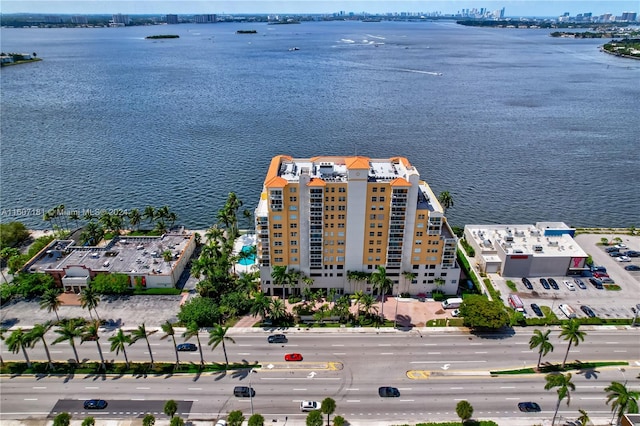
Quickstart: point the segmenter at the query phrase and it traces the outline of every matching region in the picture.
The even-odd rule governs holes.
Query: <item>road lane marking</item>
[[[476,351],[475,354],[486,354],[489,352],[485,351]]]
[[[62,353],[62,351],[60,351],[50,350],[51,355],[52,354],[57,353]]]
[[[517,387],[513,386],[501,386],[500,389],[514,389]]]
[[[624,350],[615,350],[612,352],[617,353],[625,353],[628,351]]]
[[[188,388],[188,390],[202,390],[202,388]]]
[[[46,389],[46,387],[44,386],[34,386],[33,389]]]
[[[414,364],[442,364],[445,362],[443,361],[412,361],[409,363]],[[484,360],[471,360],[467,361],[448,361],[451,363],[485,363],[488,361]]]
[[[39,399],[35,398],[24,398],[25,401],[36,401]]]
[[[619,342],[606,342],[607,345],[614,345],[619,344]]]
[[[438,355],[442,353],[440,352],[429,352],[426,354],[431,355]]]
[[[358,403],[361,401],[359,400],[346,400],[346,402],[354,403]]]
[[[342,344],[333,344],[330,346],[335,347],[343,347],[346,345]]]
[[[393,346],[390,344],[378,344],[378,346],[386,346],[384,347],[389,346]]]
[[[238,353],[238,355],[250,355],[250,353]]]
[[[483,345],[483,343],[470,343],[471,346]]]
[[[414,402],[414,400],[407,400],[401,399],[400,402]]]
[[[237,346],[242,347],[250,347],[253,345],[249,344],[240,344]]]
[[[380,353],[380,355],[392,355],[395,353],[386,352],[382,352],[384,353]]]
[[[137,390],[150,390],[150,387],[136,387]]]
[[[85,389],[98,389],[100,388],[95,386],[93,387],[85,387]]]
[[[333,355],[346,355],[346,353],[342,352],[340,353],[333,353]]]
[[[465,388],[462,387],[450,387],[450,390],[461,390]]]
[[[435,343],[425,343],[424,346],[436,346],[439,344]]]
[[[359,391],[359,388],[346,388],[347,391]]]
[[[519,400],[522,398],[505,398],[505,400]]]
[[[142,398],[131,398],[131,400],[138,401],[143,401],[146,399]]]
[[[307,389],[305,388],[294,388],[293,391],[307,391]]]

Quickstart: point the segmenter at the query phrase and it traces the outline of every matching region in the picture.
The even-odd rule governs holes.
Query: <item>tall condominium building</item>
[[[456,261],[457,240],[446,220],[442,206],[427,183],[421,180],[418,171],[403,157],[376,159],[359,156],[348,157],[336,156],[298,158],[282,155],[273,158],[265,179],[260,201],[255,211],[258,256],[262,288],[265,293],[275,295],[298,293],[307,285],[314,289],[337,289],[338,293],[351,294],[357,291],[371,293],[375,290],[361,277],[377,270],[378,266],[386,268],[387,275],[394,283],[392,293],[430,294],[437,289],[449,294],[456,294],[461,273]],[[281,272],[284,268],[298,276],[292,284],[284,287],[275,283],[272,274]]]

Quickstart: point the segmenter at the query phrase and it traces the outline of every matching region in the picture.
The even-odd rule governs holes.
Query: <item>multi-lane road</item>
[[[474,408],[474,418],[521,418],[546,419],[554,415],[556,392],[544,390],[543,375],[494,377],[488,373],[492,370],[535,366],[538,355],[528,345],[533,329],[519,331],[511,335],[489,335],[480,337],[461,330],[399,333],[311,332],[304,331],[288,333],[289,341],[285,344],[268,344],[264,332],[235,332],[231,329],[230,334],[236,342],[226,344],[229,360],[261,364],[256,373],[204,374],[200,376],[171,376],[137,377],[123,376],[5,377],[1,378],[2,407],[0,419],[15,419],[43,417],[63,411],[76,412],[76,419],[83,416],[82,400],[89,398],[101,398],[110,402],[107,409],[91,413],[98,418],[127,418],[150,412],[160,415],[165,400],[175,399],[184,418],[218,418],[237,408],[249,415],[252,409],[270,419],[303,419],[305,415],[299,411],[300,400],[319,400],[330,396],[338,402],[336,412],[350,421],[371,420],[399,422],[456,419],[455,404],[462,399],[470,401]],[[587,410],[593,418],[610,416],[603,389],[613,381],[621,381],[636,389],[640,386],[640,329],[591,329],[580,346],[571,348],[569,360],[619,360],[629,362],[630,366],[599,369],[574,373],[573,380],[576,385],[569,407],[563,402],[559,413],[570,418],[576,418],[578,407]],[[154,359],[174,362],[175,354],[170,340],[160,340],[161,332],[150,337]],[[543,358],[543,362],[561,363],[568,345],[553,331],[554,352]],[[148,361],[147,345],[142,341],[127,348],[130,361]],[[67,342],[49,347],[53,358],[64,361],[74,356]],[[234,385],[248,385],[250,381],[257,394],[254,398],[235,398],[232,392]],[[78,347],[80,358],[94,360],[98,357],[95,342],[86,342]],[[529,400],[539,402],[543,413],[519,413],[516,403]],[[377,393],[378,386],[396,386],[401,392],[400,398],[380,398]],[[205,362],[224,362],[223,350],[219,347],[213,351],[205,347]],[[305,357],[302,363],[284,363],[284,353],[299,352]],[[100,341],[107,359],[122,360],[122,356],[110,352],[106,334]],[[199,352],[180,352],[181,362],[199,362]],[[29,352],[33,359],[45,359],[44,351],[38,345]],[[3,350],[3,358],[21,360],[21,354],[11,354]],[[200,339],[205,343],[209,336],[203,332]]]

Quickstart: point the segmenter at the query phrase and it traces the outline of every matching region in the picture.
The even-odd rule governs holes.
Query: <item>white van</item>
[[[461,298],[450,298],[443,301],[442,302],[442,308],[445,309],[454,309],[459,308],[463,301],[463,299]]]
[[[560,303],[559,308],[567,318],[572,319],[576,318],[576,314],[575,311],[570,305],[566,304],[561,304]]]

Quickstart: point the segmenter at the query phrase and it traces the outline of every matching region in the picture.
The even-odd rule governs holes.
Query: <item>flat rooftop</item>
[[[31,272],[42,272],[67,268],[71,266],[84,266],[94,271],[113,273],[169,274],[170,275],[174,261],[166,262],[163,258],[163,252],[168,250],[172,255],[172,260],[178,259],[187,246],[192,234],[166,234],[160,237],[115,237],[106,247],[88,247],[72,246],[70,241],[59,241],[36,260],[30,267]]]
[[[569,234],[544,236],[545,230],[539,226],[519,224],[521,225],[466,225],[465,228],[469,231],[466,235],[470,235],[483,252],[491,253],[496,251],[499,246],[508,254],[522,254],[555,257],[559,256],[572,257],[587,257],[586,253],[574,240]],[[556,229],[562,229],[559,225]]]

